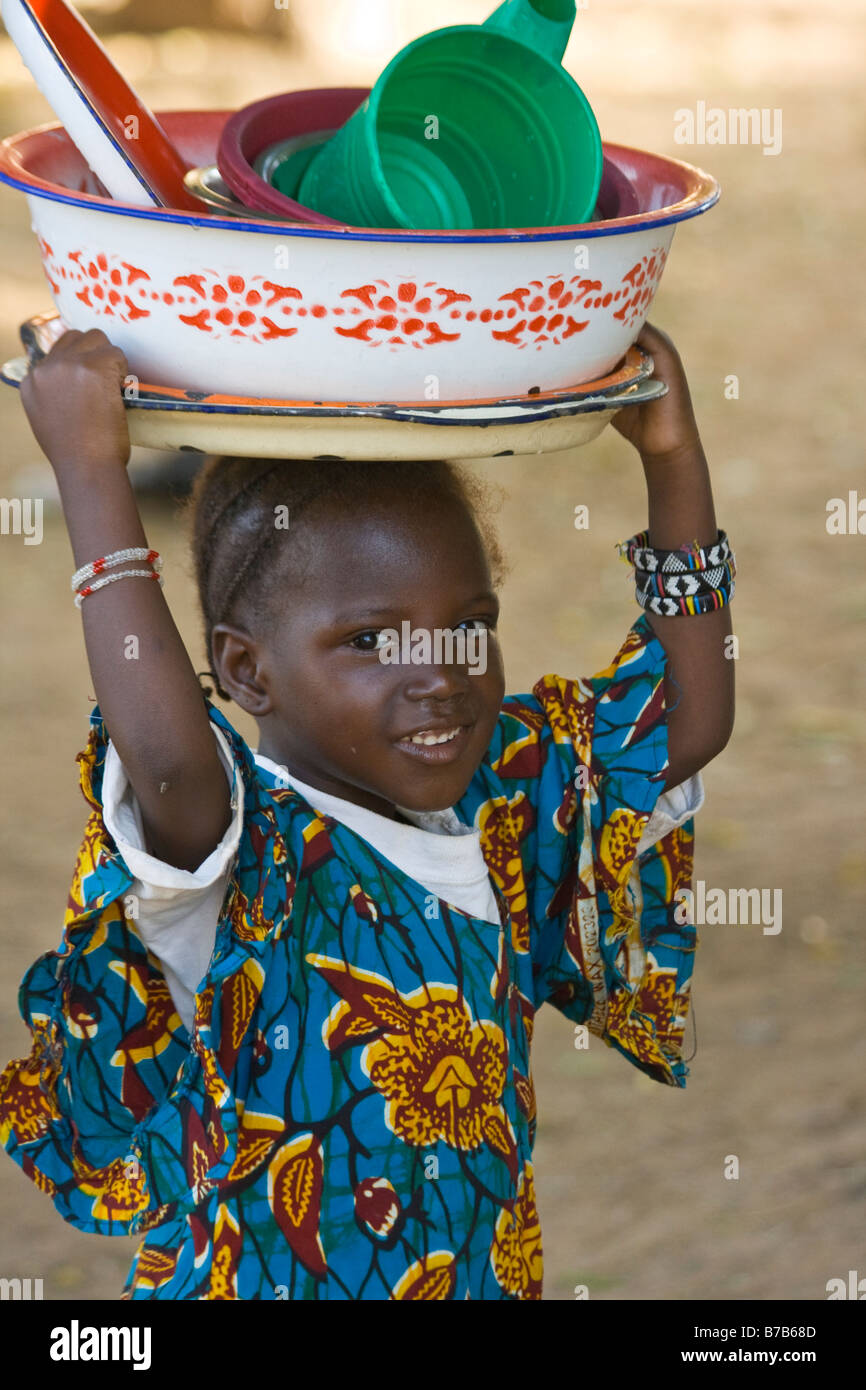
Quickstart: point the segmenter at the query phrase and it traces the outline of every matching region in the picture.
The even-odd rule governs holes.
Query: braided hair
[[[452,461],[431,461],[354,463],[343,460],[280,460],[240,457],[212,457],[202,466],[182,507],[187,521],[204,630],[204,642],[208,660],[215,666],[212,643],[213,629],[219,623],[233,623],[267,638],[275,628],[279,587],[276,582],[293,553],[293,529],[300,514],[317,503],[331,511],[356,515],[374,499],[402,495],[419,505],[438,497],[462,505],[473,520],[486,551],[494,587],[500,586],[508,569],[490,514],[502,503],[503,491]],[[219,698],[231,700],[212,668],[198,674],[212,677]],[[277,525],[277,511],[285,507],[289,525]],[[209,699],[213,692],[205,685],[202,691]]]

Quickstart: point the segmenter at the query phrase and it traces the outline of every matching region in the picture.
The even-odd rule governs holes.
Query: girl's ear
[[[247,712],[257,718],[270,713],[272,706],[262,668],[260,647],[256,640],[244,629],[220,622],[212,628],[211,639],[214,666],[219,680],[231,699]]]

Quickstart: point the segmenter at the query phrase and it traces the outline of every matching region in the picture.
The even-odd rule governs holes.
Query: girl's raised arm
[[[624,408],[613,420],[614,427],[640,452],[647,485],[649,510],[648,545],[654,548],[673,551],[696,540],[702,547],[715,545],[718,534],[709,473],[692,407],[686,376],[675,346],[668,335],[646,323],[636,341],[653,355],[656,375],[668,384],[668,395],[640,406]],[[715,611],[698,615],[669,617],[648,613],[648,620],[669,658],[664,691],[668,710],[668,744],[669,768],[666,789],[680,784],[710,762],[729,741],[734,721],[734,666],[726,639],[732,634],[730,607],[726,604]]]
[[[127,578],[107,585],[83,600],[81,608],[89,665],[101,713],[140,804],[148,852],[181,869],[195,870],[216,846],[230,823],[230,794],[200,686],[159,584],[143,578]],[[126,467],[131,452],[121,387],[128,370],[125,357],[99,329],[87,333],[67,332],[22,382],[22,400],[32,428],[57,478],[76,568],[121,549],[148,546]],[[129,562],[106,572],[145,567],[139,562]],[[68,590],[70,620],[74,617],[72,590]]]

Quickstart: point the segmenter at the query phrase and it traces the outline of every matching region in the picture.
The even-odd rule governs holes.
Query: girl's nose
[[[446,699],[456,695],[463,695],[469,687],[468,667],[454,664],[439,664],[429,663],[422,665],[414,665],[407,668],[407,674],[404,685],[404,693],[408,699],[417,701],[426,698]]]

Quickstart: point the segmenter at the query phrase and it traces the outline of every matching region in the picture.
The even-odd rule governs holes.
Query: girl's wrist
[[[58,484],[64,516],[77,568],[109,553],[123,548],[148,546],[131,481],[126,468],[116,472],[102,460],[96,465],[78,457],[73,464],[57,474]]]
[[[49,462],[58,480],[71,477],[77,480],[86,480],[102,484],[114,473],[124,476],[130,456],[122,457],[119,452],[110,448],[95,453],[91,451],[74,453],[64,451],[62,455],[49,458]]]
[[[718,536],[709,470],[700,439],[686,441],[672,449],[642,457],[648,498],[650,544],[655,547],[677,548],[694,541],[704,545],[712,545]]]

